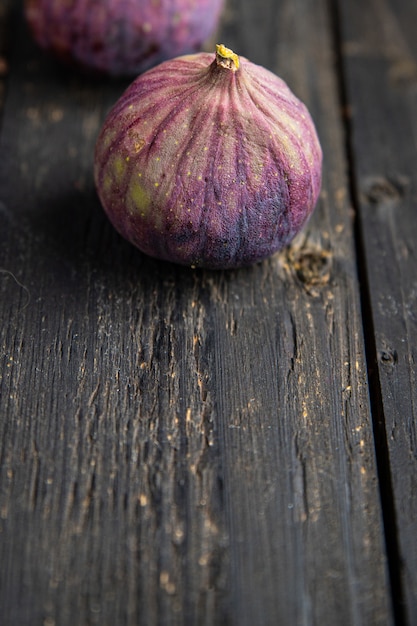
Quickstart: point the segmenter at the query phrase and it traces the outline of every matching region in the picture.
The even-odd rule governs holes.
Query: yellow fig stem
[[[232,71],[237,71],[239,68],[239,56],[230,49],[226,47],[222,44],[216,44],[216,60],[217,64],[223,67]]]

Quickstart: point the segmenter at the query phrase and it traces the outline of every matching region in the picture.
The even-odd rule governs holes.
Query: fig
[[[148,255],[180,264],[218,269],[234,268],[258,262],[287,245],[306,223],[317,201],[321,183],[322,153],[315,127],[307,108],[290,90],[284,81],[268,70],[238,55],[219,43],[215,55],[203,52],[169,60],[139,76],[125,91],[105,119],[96,143],[94,169],[95,182],[99,198],[110,220],[119,233]]]
[[[212,36],[218,24],[224,0],[24,0],[25,14],[34,38],[39,45],[67,62],[83,68],[116,76],[135,76],[162,61],[183,54],[200,50],[205,41]]]

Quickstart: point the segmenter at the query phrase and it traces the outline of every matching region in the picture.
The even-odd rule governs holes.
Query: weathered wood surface
[[[375,412],[379,413],[381,446],[386,447],[391,476],[391,485],[386,485],[387,506],[392,508],[389,521],[391,535],[397,537],[393,558],[397,560],[398,593],[403,604],[403,618],[410,624],[417,623],[417,371],[417,263],[416,258],[417,224],[417,44],[416,35],[417,3],[408,1],[373,0],[367,3],[344,1],[341,15],[347,94],[350,105],[354,172],[374,333],[371,338],[374,369]]]
[[[0,138],[0,348],[2,357],[0,415],[0,619],[1,625],[150,625],[389,624],[394,622],[386,556],[387,544],[392,578],[397,557],[379,500],[385,473],[377,470],[374,445],[381,460],[381,442],[373,438],[363,334],[369,327],[361,312],[358,276],[362,271],[355,241],[349,163],[337,60],[336,14],[325,0],[292,2],[233,0],[228,6],[220,38],[238,52],[282,75],[309,107],[316,122],[325,153],[323,190],[317,210],[304,234],[286,252],[252,268],[231,272],[192,271],[146,258],[117,236],[102,213],[94,190],[91,167],[95,139],[105,113],[124,88],[124,83],[91,80],[64,70],[39,52],[31,42],[17,4],[4,32],[12,32]],[[379,375],[389,395],[412,370],[412,341],[397,347],[403,332],[394,325],[387,336],[399,357],[386,380]],[[409,486],[414,477],[411,456],[401,459],[402,443],[390,447],[395,470],[402,461]],[[379,124],[387,126],[382,118],[360,118],[376,138],[369,158],[376,156]],[[404,514],[408,528],[398,520],[399,544],[403,550],[411,539],[412,518]],[[403,587],[408,611],[395,611],[396,620],[414,617],[412,595]],[[407,501],[397,473],[393,484],[403,505],[417,506]],[[385,399],[378,420],[392,420],[391,404]],[[391,273],[394,299],[407,285],[401,272],[402,286]],[[376,280],[372,306],[377,304],[381,280],[368,271],[369,282]],[[415,246],[409,245],[401,267],[411,264]],[[384,234],[383,213],[369,225]],[[382,331],[374,314],[376,351]],[[343,22],[358,19],[343,6]],[[410,222],[403,240],[412,243]],[[404,110],[411,115],[412,90]],[[356,79],[351,69],[347,73],[350,88]],[[348,69],[355,59],[345,50]],[[378,398],[370,387],[373,410]]]

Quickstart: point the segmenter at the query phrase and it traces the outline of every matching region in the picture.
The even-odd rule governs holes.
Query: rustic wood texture
[[[377,408],[384,429],[380,429],[381,445],[386,445],[392,485],[385,485],[393,505],[390,532],[396,535],[398,544],[397,551],[399,586],[398,593],[402,593],[404,620],[413,625],[417,619],[417,550],[416,531],[417,509],[417,313],[417,273],[416,252],[417,230],[417,147],[417,41],[415,35],[417,20],[417,4],[407,1],[373,0],[369,2],[343,2],[341,17],[348,100],[350,105],[355,178],[374,333],[374,383],[380,398]]]
[[[3,32],[13,32],[0,135],[0,340],[2,363],[0,390],[0,618],[1,626],[146,625],[386,625],[394,622],[386,550],[391,538],[385,532],[375,451],[374,429],[371,417],[363,332],[370,327],[361,310],[353,213],[340,80],[338,75],[334,12],[331,3],[322,1],[229,1],[219,39],[241,54],[281,75],[311,109],[325,153],[323,188],[319,204],[307,229],[287,251],[251,268],[229,272],[194,271],[146,258],[115,234],[99,206],[91,176],[94,142],[106,112],[121,93],[126,83],[92,79],[64,69],[39,51],[30,39],[17,2]],[[400,363],[412,358],[411,341],[403,346],[400,327],[390,345],[399,357],[383,381],[389,395],[402,374]],[[404,234],[410,259],[402,258],[401,273],[413,257],[411,222]],[[408,473],[406,481],[413,481],[412,458],[393,455]],[[408,285],[402,273],[402,287],[392,281],[393,297]],[[398,523],[406,543],[412,534]],[[393,480],[401,499],[406,489]],[[406,595],[412,624],[412,595]],[[370,226],[385,232],[376,218]],[[343,6],[344,20],[354,19]],[[401,307],[398,324],[406,319]]]

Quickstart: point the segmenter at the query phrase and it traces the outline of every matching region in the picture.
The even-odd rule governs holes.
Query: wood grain
[[[417,552],[416,535],[417,501],[415,497],[417,469],[417,378],[416,364],[417,344],[417,268],[415,254],[417,235],[417,191],[415,175],[417,164],[416,138],[417,134],[417,47],[412,24],[416,23],[417,9],[414,3],[404,0],[395,4],[385,0],[375,0],[364,5],[357,2],[342,3],[343,44],[348,94],[352,117],[351,125],[359,215],[362,234],[374,334],[373,364],[375,383],[379,395],[378,418],[384,427],[379,429],[382,446],[388,446],[387,468],[392,485],[387,483],[381,488],[392,491],[393,509],[390,521],[392,538],[398,540],[397,569],[403,595],[403,619],[410,624],[415,623],[417,612]]]
[[[347,168],[330,18],[326,2],[236,2],[229,6],[222,33],[225,43],[283,76],[308,105],[317,124],[325,155],[323,190],[316,213],[302,236],[286,252],[252,268],[230,272],[193,271],[148,259],[119,238],[104,217],[94,191],[91,168],[95,138],[105,114],[125,85],[89,79],[64,70],[34,48],[22,20],[18,22],[1,134],[0,207],[1,318],[0,341],[2,360],[0,442],[0,613],[3,625],[160,625],[390,624],[391,612],[368,393]]]

